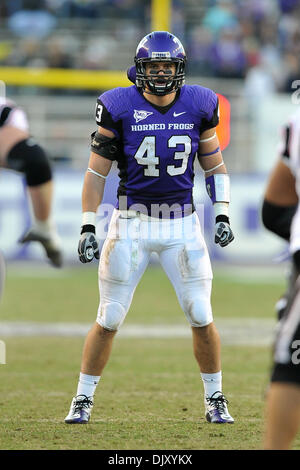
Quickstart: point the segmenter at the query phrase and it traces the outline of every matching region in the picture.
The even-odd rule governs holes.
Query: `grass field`
[[[263,422],[264,397],[270,364],[270,346],[245,346],[223,345],[222,350],[223,388],[230,403],[230,410],[237,422],[232,426],[216,426],[205,423],[203,409],[203,389],[196,362],[193,357],[190,338],[116,338],[112,355],[97,389],[91,424],[84,426],[66,426],[63,420],[69,408],[71,398],[75,393],[84,338],[43,337],[5,338],[7,350],[7,365],[1,365],[1,396],[0,449],[206,449],[261,449]],[[96,269],[50,270],[18,270],[9,268],[6,289],[1,308],[1,321],[75,322],[90,323],[94,322],[98,301],[97,278]],[[260,318],[274,317],[273,305],[284,288],[284,280],[279,276],[249,277],[229,271],[225,273],[216,271],[213,298],[215,318],[257,318],[258,326]],[[160,269],[153,268],[147,271],[137,289],[132,306],[125,323],[148,325],[155,324],[187,324],[168,280]],[[294,449],[300,449],[300,438],[294,442]]]

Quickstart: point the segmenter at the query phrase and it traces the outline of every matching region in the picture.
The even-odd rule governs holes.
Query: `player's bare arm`
[[[85,176],[82,195],[82,211],[84,212],[88,211],[96,213],[98,207],[102,200],[105,183],[105,179],[111,168],[113,162],[92,151],[91,152],[88,167]],[[113,132],[99,126],[98,133],[109,138],[114,138]]]
[[[270,176],[265,193],[265,200],[273,204],[280,206],[290,206],[294,205],[298,203],[298,197],[295,188],[295,178],[290,169],[281,158],[274,168]]]
[[[200,134],[200,140],[199,144],[198,157],[200,164],[205,174],[205,176],[207,191],[214,205],[216,219],[215,236],[215,242],[220,244],[221,247],[227,246],[234,238],[229,222],[229,179],[222,155],[218,138],[216,132],[216,128],[212,128]]]
[[[108,142],[116,136],[110,131],[100,126],[98,126],[97,135],[92,138],[92,150],[90,156],[88,168],[85,175],[82,193],[82,220],[81,237],[78,246],[78,252],[80,261],[84,263],[92,261],[94,257],[99,259],[99,251],[98,242],[96,238],[96,211],[102,200],[104,191],[105,180],[112,166],[112,161],[101,155],[101,147],[98,154],[97,144],[101,144],[102,137],[106,138]]]
[[[217,134],[216,133],[216,128],[213,128],[203,132],[200,136],[200,141],[199,146],[198,157],[200,165],[205,172],[205,176],[209,176],[213,174],[222,173],[227,173],[226,167],[224,163]]]
[[[281,157],[276,164],[269,177],[262,206],[262,221],[265,227],[269,230],[285,240],[289,240],[291,224],[298,204],[298,198],[295,187],[295,178],[291,170],[284,159]]]

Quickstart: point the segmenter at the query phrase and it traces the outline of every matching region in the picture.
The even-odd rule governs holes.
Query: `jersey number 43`
[[[160,176],[159,161],[160,157],[156,156],[156,136],[146,136],[142,141],[134,157],[139,165],[144,165],[144,176],[153,177],[158,177]],[[180,151],[174,152],[174,160],[181,160],[181,166],[168,165],[166,169],[167,173],[171,176],[176,176],[182,174],[186,171],[188,163],[188,159],[191,153],[192,148],[190,135],[177,135],[169,138],[168,143],[168,148],[176,148],[179,144],[184,145],[184,150]]]

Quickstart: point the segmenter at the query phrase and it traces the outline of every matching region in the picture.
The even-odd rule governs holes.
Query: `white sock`
[[[78,385],[77,390],[77,396],[80,395],[85,395],[88,397],[93,397],[95,392],[96,388],[101,376],[94,376],[81,373],[80,373]]]
[[[205,396],[211,397],[214,393],[218,391],[222,392],[222,373],[220,370],[219,372],[210,374],[205,373],[201,373],[201,375],[204,387]]]
[[[47,234],[53,232],[54,230],[54,224],[52,220],[53,219],[48,218],[48,219],[41,221],[43,220],[34,219],[33,226],[36,229],[40,232],[43,233]]]

